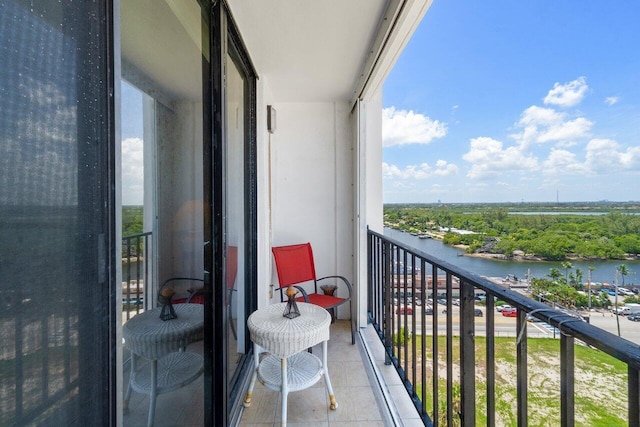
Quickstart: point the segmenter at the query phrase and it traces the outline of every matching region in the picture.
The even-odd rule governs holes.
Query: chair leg
[[[351,326],[351,331],[352,345],[355,345],[355,337],[356,325],[353,307],[352,306],[352,301],[350,301],[349,304],[350,308]]]
[[[338,404],[335,398],[335,396],[330,379],[328,370],[327,359],[327,341],[322,341],[322,352],[323,350],[322,358],[323,370],[325,378],[325,382],[329,398],[330,404],[330,409],[335,411],[338,407]]]
[[[281,426],[285,427],[287,422],[288,395],[289,391],[287,373],[287,358],[282,358],[281,361],[281,411],[282,409],[281,418]]]
[[[253,391],[257,377],[257,371],[259,364],[259,347],[254,343],[254,369],[248,390],[247,391],[245,398],[243,402],[244,407],[250,407],[251,403]]]
[[[157,391],[157,360],[151,360],[151,392],[149,398],[149,411],[147,425],[149,427],[153,427],[154,423],[155,411],[156,407]]]

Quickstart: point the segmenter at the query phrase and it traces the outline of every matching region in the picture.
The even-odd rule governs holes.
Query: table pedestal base
[[[129,385],[125,394],[124,403],[124,410],[127,411],[131,390],[149,395],[149,402],[148,427],[152,426],[154,422],[155,409],[157,395],[169,392],[188,385],[200,376],[203,372],[203,356],[190,352],[174,352],[158,360],[150,360],[150,369],[136,368],[138,356],[132,353]]]
[[[286,426],[288,393],[305,389],[311,387],[324,375],[330,403],[330,409],[334,410],[338,407],[328,373],[326,361],[326,351],[327,343],[325,340],[322,344],[323,354],[323,360],[305,351],[296,354],[287,358],[279,358],[271,354],[259,362],[259,347],[254,344],[254,356],[256,368],[251,380],[248,392],[244,401],[244,406],[249,407],[251,403],[252,393],[257,378],[266,388],[281,392],[282,404],[282,427]]]

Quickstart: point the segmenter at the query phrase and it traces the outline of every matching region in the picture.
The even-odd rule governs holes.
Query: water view
[[[564,275],[564,269],[562,262],[542,261],[515,261],[497,260],[464,256],[464,251],[444,244],[438,239],[421,239],[412,234],[388,228],[384,228],[384,234],[389,237],[466,270],[483,276],[494,277],[504,277],[511,275],[524,279],[529,271],[532,277],[543,277],[547,276],[551,268],[556,268]],[[604,261],[572,261],[573,270],[580,269],[583,273],[583,279],[586,283],[588,276],[589,266],[596,267],[592,274],[592,282],[600,282],[613,283],[616,276],[616,268],[621,264],[625,264],[631,272],[625,279],[625,285],[640,284],[638,276],[640,272],[640,261],[612,260]],[[617,284],[621,284],[620,277]]]

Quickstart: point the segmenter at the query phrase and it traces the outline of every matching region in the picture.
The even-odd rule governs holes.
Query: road
[[[516,317],[504,317],[500,312],[493,312],[494,320],[494,336],[516,336]],[[616,316],[609,312],[599,312],[593,311],[590,317],[590,323],[617,336]],[[620,326],[620,336],[635,343],[640,345],[640,322],[629,321],[626,317],[620,316],[619,320]],[[545,323],[539,322],[528,322],[527,333],[529,337],[546,337],[550,338],[559,337],[558,330]],[[484,336],[486,332],[486,307],[478,307],[483,313],[483,317],[475,317],[475,332],[477,336]],[[443,308],[441,305],[437,317],[439,334],[446,334],[446,314],[442,313]],[[454,305],[452,315],[452,327],[454,335],[459,334],[459,308]],[[419,334],[422,330],[422,307],[416,307],[415,317],[416,325],[415,332]],[[424,327],[426,334],[431,334],[432,328],[433,316],[427,314]],[[408,315],[408,328],[412,330],[413,315]],[[400,314],[400,321],[404,323],[404,316]]]

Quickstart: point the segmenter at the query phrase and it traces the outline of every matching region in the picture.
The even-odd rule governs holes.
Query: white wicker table
[[[292,319],[284,318],[283,313],[287,303],[280,303],[256,311],[249,316],[247,323],[254,346],[254,358],[255,370],[244,403],[246,407],[250,406],[252,393],[257,378],[269,389],[281,392],[282,402],[282,426],[286,426],[288,392],[305,389],[313,385],[324,375],[330,402],[330,408],[334,410],[338,407],[332,388],[327,367],[327,345],[331,315],[324,309],[315,305],[304,303],[297,303],[301,316]],[[309,348],[322,342],[322,360],[306,351]],[[260,348],[265,350],[271,354],[260,361]]]
[[[153,426],[157,394],[166,393],[187,385],[199,377],[203,371],[203,357],[195,353],[183,351],[188,344],[203,339],[204,329],[203,306],[199,304],[175,304],[174,308],[178,318],[164,321],[159,318],[161,308],[157,308],[138,314],[129,320],[123,327],[123,337],[127,346],[131,352],[131,370],[129,384],[124,397],[124,409],[128,411],[128,404],[132,389],[138,392],[150,395],[148,426]],[[150,360],[150,369],[137,368],[138,356]]]

